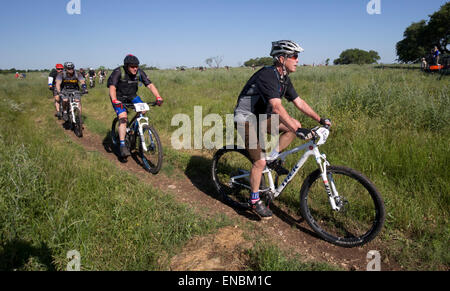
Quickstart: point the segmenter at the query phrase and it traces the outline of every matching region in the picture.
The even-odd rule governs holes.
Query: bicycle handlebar
[[[69,96],[84,95],[89,93],[87,92],[85,92],[77,90],[64,90],[60,92],[59,91],[59,95],[61,95],[71,97]]]
[[[134,103],[121,103],[126,107],[130,107],[130,108],[134,107]],[[149,104],[147,105],[153,106],[153,107],[157,105],[157,102],[142,102],[147,104]]]

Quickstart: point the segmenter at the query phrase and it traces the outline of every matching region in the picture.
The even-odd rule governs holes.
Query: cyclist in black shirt
[[[69,90],[80,90],[80,86],[84,93],[87,93],[87,88],[84,77],[75,71],[75,65],[71,62],[65,62],[64,65],[64,71],[58,74],[55,85],[56,87],[57,94],[55,97],[58,103],[59,103],[61,93],[66,89]],[[67,112],[69,104],[67,98],[62,98],[62,104],[63,110],[62,117],[64,121],[68,121],[68,112]],[[80,113],[82,109],[81,104],[81,100],[76,100],[79,104]],[[57,106],[57,111],[60,115],[59,106]]]
[[[125,144],[125,140],[127,119],[127,112],[122,103],[141,103],[143,102],[139,96],[137,96],[138,88],[138,83],[141,82],[149,89],[156,98],[157,105],[162,106],[163,100],[154,84],[148,78],[144,71],[139,68],[139,61],[137,57],[133,55],[127,55],[124,60],[124,65],[115,69],[108,79],[107,86],[109,89],[110,96],[113,107],[119,119],[119,128],[120,152],[122,157],[126,157],[131,154]]]
[[[56,64],[55,68],[51,70],[50,74],[49,72],[48,83],[48,87],[51,92],[52,90],[53,99],[54,97],[55,106],[59,108],[59,105],[57,101],[56,100],[56,92],[55,88],[56,78],[58,74],[58,73],[62,72],[63,68],[64,68],[62,64]],[[60,118],[61,117],[57,110],[55,114],[55,116]]]
[[[254,211],[262,218],[271,218],[272,213],[259,198],[259,188],[262,172],[266,165],[266,161],[273,159],[293,141],[295,137],[310,138],[308,130],[302,129],[299,121],[290,116],[282,104],[283,97],[294,104],[297,109],[318,122],[331,125],[329,120],[321,118],[296,92],[288,75],[297,70],[298,56],[303,50],[297,43],[287,40],[272,42],[271,55],[274,59],[274,65],[260,69],[249,80],[240,94],[234,113],[234,118],[239,134],[243,135],[239,128],[246,130],[243,138],[253,164],[250,177],[251,191],[251,204]],[[261,146],[258,138],[258,128],[264,132],[271,133],[271,116],[274,114],[278,115],[280,124],[273,125],[281,132],[278,145],[268,158],[262,154]],[[280,166],[276,169],[279,174],[288,174],[287,170]],[[259,125],[259,114],[265,114],[266,120]]]
[[[95,70],[92,68],[90,68],[88,72],[89,80],[90,89],[91,87],[92,89],[95,85],[95,79],[97,75],[96,74]]]

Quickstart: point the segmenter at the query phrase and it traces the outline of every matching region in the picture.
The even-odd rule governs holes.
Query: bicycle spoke
[[[252,163],[243,151],[235,150],[221,150],[216,154],[214,158],[212,171],[213,173],[213,180],[217,190],[220,195],[229,202],[233,202],[235,206],[239,206],[243,207],[248,205],[250,189],[250,172],[252,167]],[[265,183],[264,179],[262,179],[260,188],[264,187]]]
[[[144,167],[149,171],[154,174],[158,173],[160,169],[162,164],[162,160],[163,156],[161,143],[158,135],[156,131],[153,127],[149,126],[143,126],[143,140],[139,135],[136,142],[136,146],[139,146],[139,149]]]
[[[333,167],[328,170],[332,173],[332,180],[335,188],[339,194],[339,199],[342,203],[339,211],[333,210],[320,175],[311,178],[312,181],[308,189],[302,188],[302,213],[306,216],[305,218],[314,230],[325,239],[337,244],[353,246],[365,243],[373,238],[381,228],[382,222],[384,219],[384,209],[378,193],[371,183],[364,177],[360,176],[353,171],[346,168],[335,168]]]

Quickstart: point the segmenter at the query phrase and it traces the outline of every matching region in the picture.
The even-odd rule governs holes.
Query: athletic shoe
[[[131,154],[127,146],[120,146],[120,153],[122,158],[124,158],[130,156]]]
[[[265,206],[262,200],[259,200],[255,203],[254,204],[250,203],[253,211],[259,216],[263,219],[271,219],[272,217],[272,212],[269,208]]]

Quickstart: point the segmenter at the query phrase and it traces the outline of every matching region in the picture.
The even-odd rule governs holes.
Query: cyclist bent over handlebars
[[[290,145],[296,136],[306,139],[311,138],[309,130],[302,128],[299,121],[290,116],[282,104],[283,97],[294,104],[296,108],[308,116],[324,125],[331,125],[330,121],[322,118],[297,94],[288,75],[296,71],[298,62],[298,54],[304,50],[297,43],[287,40],[272,42],[272,47],[270,55],[274,58],[274,65],[262,68],[251,77],[240,94],[237,103],[234,113],[234,120],[237,128],[245,128],[245,133],[242,137],[252,161],[252,168],[250,174],[251,197],[250,201],[253,210],[262,218],[271,218],[272,212],[264,204],[259,195],[259,189],[262,173],[266,165],[267,158],[263,156],[259,140],[251,141],[252,137],[259,137],[259,132],[255,132],[259,125],[251,122],[254,117],[258,118],[260,114],[267,114],[267,127],[263,132],[268,132],[271,128],[271,114],[278,114],[280,122],[278,126],[280,134],[278,147],[271,154],[275,156]],[[287,170],[280,166],[275,169],[279,175],[288,174]]]
[[[127,55],[124,60],[124,65],[115,69],[108,79],[107,87],[108,85],[112,105],[119,119],[119,127],[120,151],[121,156],[124,157],[130,156],[130,152],[125,143],[126,129],[128,118],[126,109],[122,103],[141,103],[143,102],[139,96],[137,96],[138,87],[138,83],[141,82],[149,89],[156,98],[156,102],[158,106],[162,105],[163,101],[156,87],[149,79],[143,70],[139,69],[139,61],[137,57],[132,55]]]
[[[83,93],[87,93],[87,88],[84,77],[75,71],[75,65],[71,62],[65,62],[64,65],[64,71],[63,71],[57,75],[55,84],[56,88],[56,92],[57,92],[55,97],[56,103],[60,102],[61,95],[63,96],[62,104],[63,110],[62,117],[64,121],[68,121],[68,116],[67,112],[69,104],[68,103],[68,99],[63,97],[65,95],[60,93],[64,93],[64,90],[80,90],[80,83]],[[76,100],[79,104],[80,114],[82,110],[81,104],[81,100]],[[59,106],[57,106],[57,110],[58,118],[60,113],[59,110]]]

